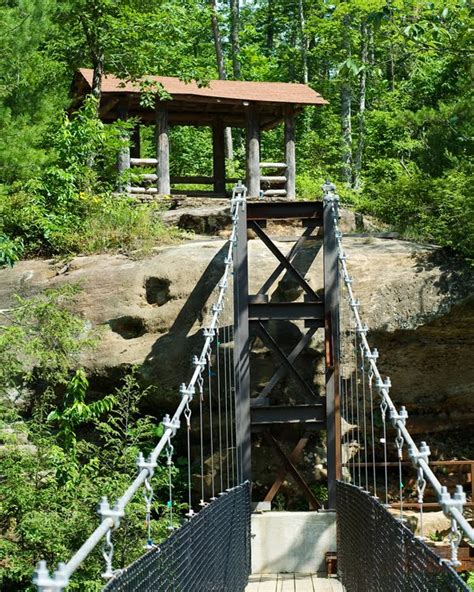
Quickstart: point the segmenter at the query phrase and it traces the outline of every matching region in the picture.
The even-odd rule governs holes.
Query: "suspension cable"
[[[402,407],[399,415],[389,393],[391,385],[389,378],[383,380],[377,365],[376,359],[369,345],[366,334],[362,331],[360,335],[362,345],[369,363],[370,371],[375,379],[375,384],[381,398],[386,401],[387,407],[393,427],[398,431],[408,449],[408,454],[415,468],[421,468],[425,478],[431,485],[435,491],[444,514],[456,524],[456,528],[459,526],[470,540],[474,542],[474,530],[463,515],[463,508],[466,502],[466,496],[461,486],[457,486],[453,496],[448,492],[446,487],[441,484],[429,466],[427,455],[422,453],[422,447],[418,448],[406,426],[407,412]],[[323,186],[325,206],[333,208],[333,221],[339,259],[351,309],[358,330],[364,330],[359,309],[359,303],[355,299],[342,242],[342,233],[339,229],[337,215],[337,207],[339,200],[335,186],[327,181]]]
[[[232,230],[227,243],[228,247],[226,256],[224,260],[224,271],[220,281],[218,295],[215,303],[212,308],[212,317],[209,325],[204,331],[205,340],[199,357],[195,358],[194,370],[191,379],[188,384],[183,383],[180,388],[181,401],[171,419],[167,414],[163,419],[162,424],[164,428],[163,435],[149,456],[146,462],[138,463],[138,474],[132,483],[117,501],[114,506],[110,507],[107,498],[103,497],[99,511],[101,522],[96,529],[67,563],[59,563],[57,568],[51,576],[44,560],[39,562],[32,581],[37,587],[39,592],[59,592],[65,589],[74,573],[82,563],[105,536],[110,541],[109,533],[119,527],[121,520],[125,514],[125,508],[139,490],[144,484],[146,480],[152,477],[158,458],[175,435],[181,424],[181,417],[189,407],[194,395],[198,380],[203,373],[215,334],[219,324],[224,300],[229,284],[228,279],[232,273],[233,259],[233,252],[237,236],[237,227],[240,215],[245,208],[247,188],[239,182],[233,189],[230,205],[232,224]]]

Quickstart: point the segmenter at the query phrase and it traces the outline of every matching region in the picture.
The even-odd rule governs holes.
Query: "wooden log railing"
[[[267,172],[260,175],[260,187],[263,192],[263,197],[287,197],[287,192],[286,188],[287,180],[287,163],[269,162],[260,162],[260,169],[269,169],[275,171],[275,172],[271,174]]]
[[[132,194],[137,194],[158,195],[157,185],[158,177],[157,173],[142,173],[140,172],[136,174],[139,178],[139,185],[129,186],[127,191]],[[214,176],[190,175],[188,176],[178,176],[170,177],[170,181],[171,185],[181,185],[185,184],[200,185],[214,185]],[[130,158],[130,167],[143,168],[148,168],[156,167],[158,162],[156,158]],[[216,196],[216,191],[210,191],[186,190],[187,194],[195,196]],[[235,177],[225,178],[225,183],[234,184],[238,182],[239,178]]]
[[[287,180],[286,171],[287,167],[286,163],[272,162],[260,162],[260,168],[262,173],[264,168],[265,174],[260,174],[260,185],[264,197],[286,197],[287,193],[286,186]],[[156,186],[159,176],[155,173],[139,173],[138,175],[140,180],[138,185],[127,187],[130,194],[158,194],[158,190]],[[185,184],[202,185],[214,185],[214,177],[202,175],[190,175],[188,176],[178,176],[170,177],[170,181],[171,185],[181,185]],[[130,167],[137,168],[156,167],[158,162],[156,158],[130,158]],[[237,177],[225,178],[225,183],[233,184],[239,181]],[[213,194],[213,192],[204,191],[203,194],[206,193]],[[200,194],[197,191],[193,191],[194,194]]]

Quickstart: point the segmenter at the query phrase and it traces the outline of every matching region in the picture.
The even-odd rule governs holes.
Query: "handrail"
[[[33,581],[39,592],[58,592],[64,590],[76,570],[99,543],[109,532],[118,528],[125,513],[125,508],[147,479],[151,478],[157,465],[158,458],[165,447],[175,435],[180,426],[180,418],[189,405],[193,398],[196,385],[200,382],[218,325],[229,283],[233,261],[233,251],[237,238],[237,229],[240,213],[245,210],[247,188],[239,182],[233,189],[231,201],[232,230],[229,238],[227,255],[224,260],[225,265],[224,272],[218,284],[219,290],[217,299],[212,308],[213,314],[209,327],[204,329],[205,341],[199,357],[195,356],[193,362],[195,369],[188,384],[182,383],[180,389],[181,401],[171,419],[167,414],[163,419],[164,433],[150,455],[146,462],[141,454],[136,462],[139,472],[136,478],[117,501],[114,506],[110,507],[107,498],[103,497],[99,507],[99,514],[101,518],[101,523],[67,563],[60,562],[51,577],[44,559],[39,562],[34,574]]]
[[[356,325],[356,330],[360,337],[364,353],[375,379],[375,384],[383,401],[387,406],[393,426],[399,431],[408,447],[408,454],[414,466],[422,470],[424,475],[435,491],[444,514],[458,525],[470,540],[474,542],[474,530],[463,515],[463,507],[466,502],[466,497],[461,485],[456,486],[455,496],[451,496],[446,487],[441,484],[429,466],[428,457],[430,453],[429,447],[424,443],[418,448],[406,426],[407,412],[402,406],[399,413],[389,394],[391,385],[389,377],[383,380],[376,361],[378,354],[371,349],[366,336],[368,329],[362,322],[359,310],[360,303],[355,298],[352,286],[352,280],[348,272],[347,263],[347,258],[342,245],[342,233],[339,228],[337,211],[339,199],[334,185],[328,181],[323,186],[325,204],[332,208],[335,234],[338,248],[338,256],[341,267],[343,279],[347,290],[350,306]]]

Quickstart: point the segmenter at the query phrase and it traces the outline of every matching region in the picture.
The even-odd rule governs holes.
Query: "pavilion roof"
[[[255,105],[261,113],[263,126],[271,127],[283,119],[285,113],[290,109],[297,112],[307,105],[322,105],[328,103],[321,95],[305,84],[295,83],[213,80],[206,86],[200,86],[195,82],[186,83],[178,78],[159,76],[150,76],[145,79],[160,84],[172,98],[168,103],[171,122],[193,123],[192,119],[199,116],[201,120],[221,117],[230,125],[244,125],[246,111],[249,105]],[[113,120],[118,118],[117,107],[126,97],[129,114],[139,116],[145,119],[152,117],[152,110],[141,107],[139,98],[142,92],[140,82],[125,81],[111,75],[105,75],[102,82],[102,97],[100,111],[104,120]],[[81,69],[76,72],[72,88],[73,93],[78,99],[89,93],[92,87],[93,69]],[[195,114],[186,122],[186,114]]]

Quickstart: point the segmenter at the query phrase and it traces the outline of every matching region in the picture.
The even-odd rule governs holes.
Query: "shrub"
[[[179,236],[175,229],[168,230],[161,221],[159,207],[155,205],[139,204],[125,196],[113,196],[112,191],[117,182],[115,167],[116,153],[124,145],[123,131],[132,124],[119,122],[113,126],[106,126],[97,118],[95,100],[90,98],[72,120],[64,119],[51,140],[57,154],[56,163],[46,168],[41,175],[23,184],[13,185],[9,194],[0,194],[0,233],[6,237],[0,244],[0,264],[11,263],[20,255],[22,245],[26,256],[45,256],[100,252],[112,250],[133,251],[140,250],[149,251],[155,242],[169,240]]]

